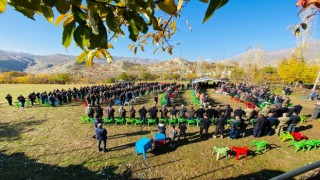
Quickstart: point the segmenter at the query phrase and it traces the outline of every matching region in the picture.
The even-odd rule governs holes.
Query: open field
[[[153,151],[147,153],[147,158],[144,162],[140,155],[136,156],[134,152],[134,143],[143,136],[151,138],[157,130],[156,126],[149,127],[145,126],[141,127],[118,125],[106,126],[108,133],[108,153],[97,153],[96,140],[92,138],[94,131],[93,124],[82,124],[78,118],[84,114],[84,109],[79,102],[54,108],[39,107],[20,109],[13,107],[8,107],[3,98],[8,91],[13,95],[25,94],[31,91],[38,91],[51,90],[55,88],[66,88],[82,85],[0,85],[0,115],[0,179],[249,179],[253,176],[257,179],[266,179],[319,160],[319,149],[306,152],[294,152],[294,147],[287,147],[287,142],[282,143],[277,136],[265,136],[258,139],[265,140],[271,143],[273,148],[264,153],[259,153],[254,156],[249,156],[247,161],[244,157],[238,161],[233,157],[228,160],[223,158],[216,162],[216,155],[211,155],[213,146],[227,147],[236,146],[249,146],[252,136],[248,136],[237,140],[231,140],[227,138],[200,140],[197,127],[191,127],[187,130],[188,134],[188,140],[178,142],[176,149],[168,151],[164,150]],[[296,128],[311,139],[319,139],[320,122],[308,120],[306,124],[300,125]],[[239,105],[228,97],[216,94],[208,90],[209,95],[216,104],[230,104],[234,108]],[[185,104],[188,108],[191,104],[190,90],[179,93],[175,105]],[[153,103],[153,95],[139,98],[135,106],[137,110],[143,105],[150,107]],[[312,101],[302,101],[304,108],[301,114],[312,114]],[[211,126],[209,131],[211,136],[215,128]],[[247,132],[251,132],[250,125]]]

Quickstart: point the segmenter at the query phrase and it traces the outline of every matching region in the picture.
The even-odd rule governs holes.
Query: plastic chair
[[[215,145],[213,148],[212,154],[217,153],[216,159],[218,162],[220,154],[224,154],[227,160],[228,160],[228,154],[230,149],[228,147],[222,148],[217,148]]]
[[[149,128],[150,124],[155,125],[156,124],[156,120],[154,119],[148,119],[148,126]]]
[[[14,106],[17,106],[15,107],[20,108],[21,107],[21,103],[19,102],[14,102]]]
[[[295,139],[289,132],[283,131],[280,133],[280,138],[282,142],[287,141],[285,140],[290,140],[294,141]]]
[[[320,140],[307,140],[309,141],[305,141],[305,146],[306,144],[307,151],[310,151],[313,147],[316,151],[319,145],[320,147]]]
[[[144,121],[143,123],[143,120],[137,119],[135,119],[135,123],[134,123],[136,127],[137,123],[139,125],[143,125]]]
[[[187,122],[188,128],[190,124],[194,125],[195,124],[195,120],[187,120]]]
[[[45,101],[45,107],[50,107],[52,105],[47,101]]]
[[[212,118],[211,122],[213,126],[214,125],[215,125],[217,119],[216,118]]]
[[[197,128],[199,126],[200,122],[199,118],[198,120],[197,118],[195,121]]]
[[[163,118],[159,118],[159,122],[161,122],[165,124],[167,123],[167,119]]]
[[[124,119],[122,118],[115,118],[115,125],[120,124],[124,124]]]
[[[174,124],[176,124],[176,120],[174,119],[169,119],[168,121],[169,125]]]
[[[257,148],[256,152],[258,153],[262,147],[263,149],[264,147],[264,152],[266,152],[267,148],[267,146],[270,144],[268,142],[263,140],[262,141],[258,141],[255,140],[251,141],[250,146],[250,147],[254,146],[258,147]]]
[[[306,116],[300,116],[300,122],[301,124],[305,123],[305,122],[307,118]]]
[[[89,121],[89,117],[85,116],[81,116],[80,119],[82,123],[85,123]]]
[[[178,124],[179,126],[181,122],[182,123],[186,121],[184,118],[178,118]]]
[[[299,141],[303,139],[308,139],[306,136],[298,132],[291,132],[291,134],[295,139],[295,141]]]
[[[295,142],[297,141],[292,141],[288,143],[288,147],[292,145],[295,146],[295,152],[298,152],[301,148],[304,152],[305,151],[305,147],[306,145],[305,140],[301,140],[303,141]]]
[[[94,123],[95,118],[94,120],[94,118],[89,118],[89,122],[92,123]]]
[[[254,126],[254,119],[251,119],[249,122],[251,126]]]
[[[238,147],[232,146],[231,151],[235,152],[236,154],[236,160],[238,160],[240,155],[244,155],[246,158],[247,161],[247,157],[249,150],[249,148],[245,147]]]
[[[104,123],[107,124],[111,125],[111,124],[113,120],[112,119],[104,118],[103,119]]]
[[[126,120],[126,124],[127,126],[129,122],[132,126],[134,123],[134,118],[127,118]]]

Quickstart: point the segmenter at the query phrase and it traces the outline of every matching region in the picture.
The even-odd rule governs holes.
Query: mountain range
[[[174,57],[172,60],[162,61],[155,59],[151,59],[132,57],[121,57],[113,56],[113,63],[109,64],[104,59],[95,59],[93,67],[89,68],[84,65],[77,64],[75,56],[59,54],[47,55],[37,55],[19,52],[0,50],[0,71],[21,71],[34,74],[47,73],[49,74],[54,73],[76,73],[81,74],[86,73],[93,74],[102,72],[115,75],[119,74],[122,72],[130,71],[130,73],[137,73],[143,70],[154,72],[174,72],[179,73],[188,71],[197,72],[204,70],[212,71],[214,64],[220,64],[226,66],[245,66],[248,64],[257,64],[260,66],[276,66],[284,58],[290,57],[294,52],[296,48],[292,48],[288,49],[284,49],[272,51],[265,51],[261,49],[251,49],[241,54],[229,59],[212,61],[204,61],[196,62]],[[308,63],[319,63],[320,51],[320,41],[314,41],[308,44],[308,48],[304,51],[304,56]]]

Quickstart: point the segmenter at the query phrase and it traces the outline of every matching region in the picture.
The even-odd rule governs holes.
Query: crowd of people
[[[85,114],[89,117],[95,119],[94,123],[98,142],[98,150],[106,152],[107,131],[103,126],[103,117],[113,120],[118,117],[124,120],[129,119],[138,119],[147,125],[148,119],[154,119],[158,125],[158,132],[168,135],[169,143],[169,147],[175,147],[175,138],[187,138],[187,127],[185,123],[188,120],[193,120],[199,124],[199,130],[200,138],[204,139],[209,138],[209,126],[216,125],[211,137],[216,138],[218,137],[223,138],[227,136],[231,139],[237,139],[243,137],[249,132],[256,138],[266,135],[280,134],[285,128],[289,132],[294,132],[296,126],[300,121],[300,113],[303,108],[300,103],[292,106],[289,96],[284,96],[272,93],[268,87],[254,85],[226,83],[216,83],[211,86],[217,88],[231,96],[237,97],[244,102],[251,102],[258,106],[254,108],[250,107],[243,109],[240,106],[234,109],[230,105],[213,107],[208,96],[204,94],[204,89],[208,87],[207,83],[199,83],[193,86],[196,93],[197,93],[202,105],[198,108],[192,106],[188,108],[179,103],[171,104],[170,97],[177,94],[183,85],[173,83],[169,84],[153,83],[141,83],[136,85],[133,83],[119,83],[121,84],[89,86],[64,90],[56,89],[50,92],[36,93],[33,92],[28,95],[28,99],[33,107],[35,102],[48,103],[52,106],[60,105],[81,99],[86,103]],[[124,104],[141,95],[143,95],[148,91],[157,92],[154,96],[154,105],[149,107],[143,106],[139,108],[132,106],[126,108]],[[180,122],[176,130],[176,125],[171,125],[167,133],[166,123],[159,121],[161,119],[179,119],[185,119],[185,122]],[[166,105],[159,107],[157,93],[166,92]],[[313,116],[314,120],[320,117],[320,102],[318,101],[315,106]],[[23,108],[27,99],[21,95],[17,99]],[[9,105],[12,105],[12,97],[9,93],[6,97]],[[115,109],[114,103],[115,99],[120,101],[119,108]],[[289,88],[284,88],[285,94],[289,95],[293,92]],[[268,102],[265,107],[259,108],[260,102]],[[247,130],[248,125],[252,125],[252,131]],[[100,147],[103,142],[103,148]],[[105,108],[102,107],[105,103]]]
[[[20,107],[24,108],[27,101],[29,102],[32,107],[34,107],[35,103],[44,104],[48,104],[53,107],[79,100],[84,100],[86,104],[93,106],[99,105],[103,103],[109,103],[113,104],[115,99],[116,100],[120,101],[120,105],[124,105],[124,103],[132,100],[141,95],[145,95],[145,93],[149,91],[156,92],[162,92],[169,88],[167,87],[180,86],[175,83],[140,83],[136,85],[134,82],[130,82],[126,83],[120,83],[112,85],[103,85],[87,86],[78,88],[74,87],[67,90],[63,89],[55,89],[52,91],[47,92],[47,91],[40,93],[31,92],[27,97],[21,95],[17,97],[17,101],[20,103]],[[5,98],[10,106],[12,106],[13,97],[9,93]]]

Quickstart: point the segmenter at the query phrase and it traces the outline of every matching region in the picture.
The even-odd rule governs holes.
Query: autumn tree
[[[160,49],[171,54],[175,45],[169,41],[177,31],[177,21],[181,16],[183,8],[186,8],[190,0],[0,0],[0,14],[5,11],[7,5],[12,6],[14,9],[30,19],[35,20],[35,13],[44,16],[51,24],[55,20],[55,25],[63,24],[62,43],[66,49],[71,45],[72,39],[84,52],[78,56],[77,60],[79,63],[86,62],[87,65],[92,65],[94,57],[105,57],[109,63],[112,61],[112,56],[107,49],[112,48],[111,40],[116,39],[120,36],[124,37],[126,36],[131,39],[133,43],[128,46],[136,54],[139,48],[143,52],[145,44],[151,43],[156,46],[155,51]],[[203,19],[203,23],[207,21],[211,18],[215,11],[226,4],[229,0],[202,0],[197,1],[203,3],[209,3]],[[163,16],[159,13],[155,13],[157,8],[161,9],[168,16]],[[130,34],[125,34],[126,28]],[[54,14],[59,14],[55,19]],[[57,9],[57,13],[53,12]]]
[[[291,58],[287,59],[285,59],[279,64],[278,69],[278,73],[282,80],[286,83],[296,83],[296,87],[297,86],[299,82],[304,83],[309,83],[314,82],[315,78],[316,79],[318,68],[317,66],[309,66],[303,59],[292,56]]]
[[[280,77],[279,77],[277,72],[277,68],[269,66],[268,66],[256,71],[256,72],[254,76],[254,81],[259,84],[270,84],[275,83],[280,81]]]

